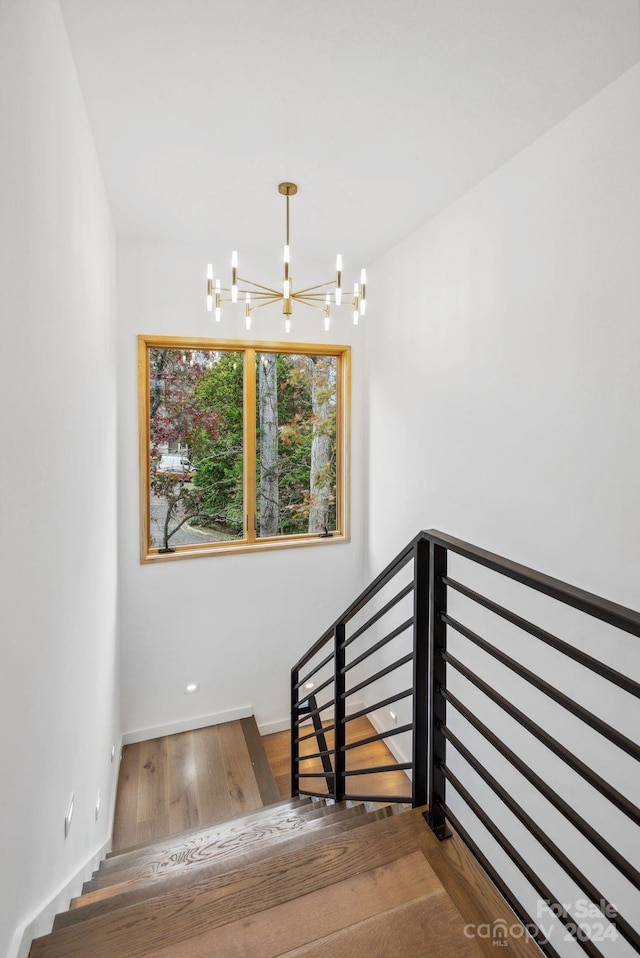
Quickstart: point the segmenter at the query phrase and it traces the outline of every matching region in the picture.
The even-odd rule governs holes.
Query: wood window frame
[[[350,541],[350,487],[351,349],[348,345],[237,340],[138,335],[139,462],[140,472],[140,561],[144,564],[199,557],[312,546],[323,546]],[[245,517],[243,538],[220,542],[175,546],[171,552],[162,552],[159,548],[150,546],[150,471],[151,467],[150,444],[150,391],[149,358],[150,350],[164,348],[198,351],[226,351],[241,352],[244,358],[243,379],[244,428],[243,432],[244,464],[243,492]],[[247,427],[256,421],[256,354],[265,352],[337,357],[336,488],[336,529],[329,537],[316,533],[300,533],[261,538],[256,533],[257,490],[256,477],[256,429]]]

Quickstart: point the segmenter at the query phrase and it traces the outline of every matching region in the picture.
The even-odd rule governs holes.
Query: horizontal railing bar
[[[442,658],[498,705],[536,738],[541,742],[598,791],[632,820],[635,824],[640,825],[640,809],[631,802],[623,795],[537,724],[448,652],[443,652]]]
[[[299,744],[304,741],[318,736],[319,732],[314,729],[313,731],[303,736],[295,738],[295,742]],[[325,734],[331,731],[335,730],[335,724],[331,724],[327,726],[323,726],[322,731]]]
[[[318,758],[322,758],[324,756],[331,756],[335,754],[335,749],[326,749],[312,754],[306,755],[300,755],[298,760],[300,762]]]
[[[334,650],[332,650],[330,654],[317,665],[302,679],[293,687],[300,688],[319,670],[330,662],[331,662],[334,657]]]
[[[503,742],[469,709],[449,690],[439,690],[446,700],[508,761],[571,823],[581,834],[633,884],[640,890],[640,871],[624,858],[601,834],[576,812],[574,808],[557,793],[514,752]]]
[[[331,699],[326,703],[314,709],[306,710],[304,714],[297,719],[296,723],[298,726],[302,722],[307,720],[314,715],[318,714],[328,708],[335,704],[335,699]]]
[[[525,585],[625,631],[640,637],[640,613],[522,565],[453,537],[432,529],[424,532],[422,536],[429,541]]]
[[[589,940],[585,940],[578,934],[579,930],[573,916],[566,911],[560,902],[556,901],[551,891],[509,840],[505,836],[446,764],[442,764],[441,768],[445,777],[467,804],[479,820],[536,891],[542,900],[552,905],[554,913],[573,936],[586,953],[593,958],[601,958],[601,953]]]
[[[391,730],[378,733],[353,743],[346,744],[342,750],[346,751],[381,740],[385,738],[390,737],[413,730],[413,723],[394,728]]]
[[[315,687],[307,692],[307,694],[296,703],[296,707],[298,707],[308,700],[311,695],[316,695],[334,682],[334,677],[333,675],[319,686]]]
[[[406,586],[377,612],[351,635],[345,641],[341,647],[345,648],[358,638],[405,597],[413,591],[414,585],[413,580]]]
[[[412,560],[414,553],[414,540],[404,548],[356,599],[343,614],[338,621],[345,623],[349,621],[406,565]]]
[[[623,674],[609,667],[603,662],[550,633],[448,576],[443,576],[442,580],[446,585],[526,632],[571,658],[575,661],[626,691],[635,696],[640,698],[640,684]]]
[[[312,772],[298,772],[298,778],[335,778],[335,772],[331,772],[322,770],[324,771]]]
[[[296,664],[291,671],[298,671],[334,636],[336,627],[349,621],[366,605],[368,601],[384,587],[413,557],[416,542],[425,534],[421,533],[407,545],[363,591],[351,604],[343,614],[316,642],[306,654]]]
[[[380,701],[348,715],[342,720],[346,723],[369,713],[413,695],[413,687],[388,697]]]
[[[412,769],[412,762],[406,762],[389,765],[371,767],[363,769],[345,770],[345,776],[352,776],[385,773],[400,770]]]
[[[367,795],[353,794],[349,793],[344,796],[345,800],[383,803],[402,804],[412,804],[413,800],[411,796]]]
[[[345,673],[356,666],[389,643],[399,635],[406,631],[409,627],[413,625],[413,616],[385,636],[352,661],[347,664],[340,672]]]
[[[366,679],[357,685],[345,691],[344,695],[345,699],[349,696],[357,692],[405,664],[413,660],[413,652],[408,654]]]
[[[441,803],[442,808],[451,824],[462,840],[466,844],[485,872],[493,882],[527,931],[528,935],[542,947],[547,958],[560,958],[559,954],[548,941],[545,934],[539,927],[536,922],[513,893],[510,886],[504,881],[496,869],[452,811],[445,803]]]
[[[528,831],[546,852],[593,902],[598,904],[598,908],[609,917],[611,922],[618,930],[640,954],[640,937],[620,914],[616,914],[616,909],[588,878],[549,837],[527,812],[507,791],[451,730],[442,725],[441,731],[470,766],[493,791],[509,810]]]
[[[640,762],[640,748],[636,743],[547,682],[511,657],[447,614],[442,614],[442,620],[470,641],[567,710],[619,748]]]

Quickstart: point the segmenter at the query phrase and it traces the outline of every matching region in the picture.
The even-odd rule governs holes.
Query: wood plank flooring
[[[403,769],[379,774],[354,776],[349,782],[349,789],[354,795],[364,793],[387,796],[392,802],[397,796],[411,796],[411,783]],[[285,798],[291,795],[290,762],[290,731],[285,731],[264,736],[262,740],[278,789],[280,797]],[[395,764],[396,760],[383,741],[378,741],[346,752],[347,769],[367,768]],[[376,733],[368,718],[364,716],[347,723],[347,743],[360,741]],[[321,759],[312,759],[301,764],[301,771],[310,772],[318,771],[320,777],[303,779],[300,785],[314,791],[326,792],[326,783],[322,776]],[[319,750],[315,736],[300,743],[301,755],[312,754]],[[333,747],[333,733],[328,732],[326,736],[328,749]]]
[[[236,815],[256,810],[279,799],[278,790],[265,760],[255,720],[251,718],[131,744],[124,747],[120,771],[113,834],[113,851],[119,851],[141,843],[176,834],[187,829],[226,820]]]

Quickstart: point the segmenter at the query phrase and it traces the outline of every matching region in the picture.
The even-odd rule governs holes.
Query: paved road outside
[[[200,544],[208,542],[225,541],[225,535],[210,532],[198,531],[190,528],[186,522],[169,540],[169,546]],[[164,497],[151,494],[150,513],[151,547],[162,547],[162,534],[166,513],[166,501]],[[184,513],[180,513],[177,517],[172,519],[171,528],[183,517]]]

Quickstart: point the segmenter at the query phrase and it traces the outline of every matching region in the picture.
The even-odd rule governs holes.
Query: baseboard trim
[[[102,860],[111,849],[111,838],[109,838],[87,861],[69,881],[29,920],[17,927],[6,958],[27,958],[34,939],[50,933],[52,929],[55,918],[58,913],[68,910],[71,899],[81,894],[83,884],[90,879]]]
[[[261,736],[263,736],[289,730],[290,726],[290,718],[283,719],[260,724],[258,722],[258,728]]]
[[[257,723],[261,736],[290,730],[290,717],[265,723]],[[352,703],[347,703],[346,714],[351,714],[364,708],[364,703],[360,702],[354,702]],[[306,724],[311,725],[311,719]]]
[[[160,726],[144,728],[123,733],[123,745],[132,744],[182,732],[189,731],[250,717],[253,713],[253,706],[246,705],[228,711],[215,713],[186,719]]]

